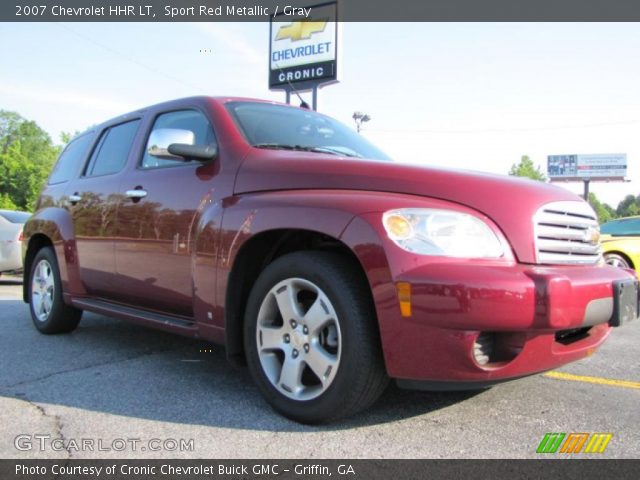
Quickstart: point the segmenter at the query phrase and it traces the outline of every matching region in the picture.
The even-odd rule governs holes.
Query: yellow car
[[[610,265],[625,268],[633,268],[640,273],[640,216],[635,216],[618,219],[608,222],[601,225],[601,239],[604,257],[605,262]]]

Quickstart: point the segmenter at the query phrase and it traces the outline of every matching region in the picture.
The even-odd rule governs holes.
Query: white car
[[[4,210],[0,210],[0,273],[22,270],[22,262],[21,247],[23,226],[31,214],[27,212]]]

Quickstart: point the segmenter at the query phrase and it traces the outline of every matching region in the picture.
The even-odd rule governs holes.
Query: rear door
[[[119,190],[121,179],[131,152],[141,119],[134,119],[111,126],[103,130],[84,169],[81,177],[70,184],[65,193],[71,205],[81,279],[88,293],[95,297],[110,298],[114,295],[115,275],[114,237],[116,230],[116,222],[118,207],[122,200]]]

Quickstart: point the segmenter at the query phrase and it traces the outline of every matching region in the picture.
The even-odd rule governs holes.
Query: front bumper
[[[394,265],[393,286],[388,293],[395,295],[395,286],[399,281],[411,284],[411,315],[402,317],[397,297],[380,303],[380,295],[376,301],[387,368],[391,377],[407,381],[419,381],[438,386],[461,382],[470,386],[487,385],[548,370],[590,355],[601,345],[611,331],[609,323],[614,312],[613,282],[636,278],[632,272],[611,267],[587,266],[558,266],[548,267],[516,264],[504,265],[456,261],[425,264],[411,268],[412,261],[402,266]],[[493,344],[493,355],[486,364],[479,363],[473,351],[481,334]],[[453,388],[465,388],[459,384]],[[403,383],[413,387],[412,382]]]

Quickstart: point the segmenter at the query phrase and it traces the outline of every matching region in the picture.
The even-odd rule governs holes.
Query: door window
[[[119,172],[125,165],[139,126],[140,120],[136,120],[121,124],[111,127],[104,131],[93,153],[86,172],[85,176],[96,176],[112,174]]]

